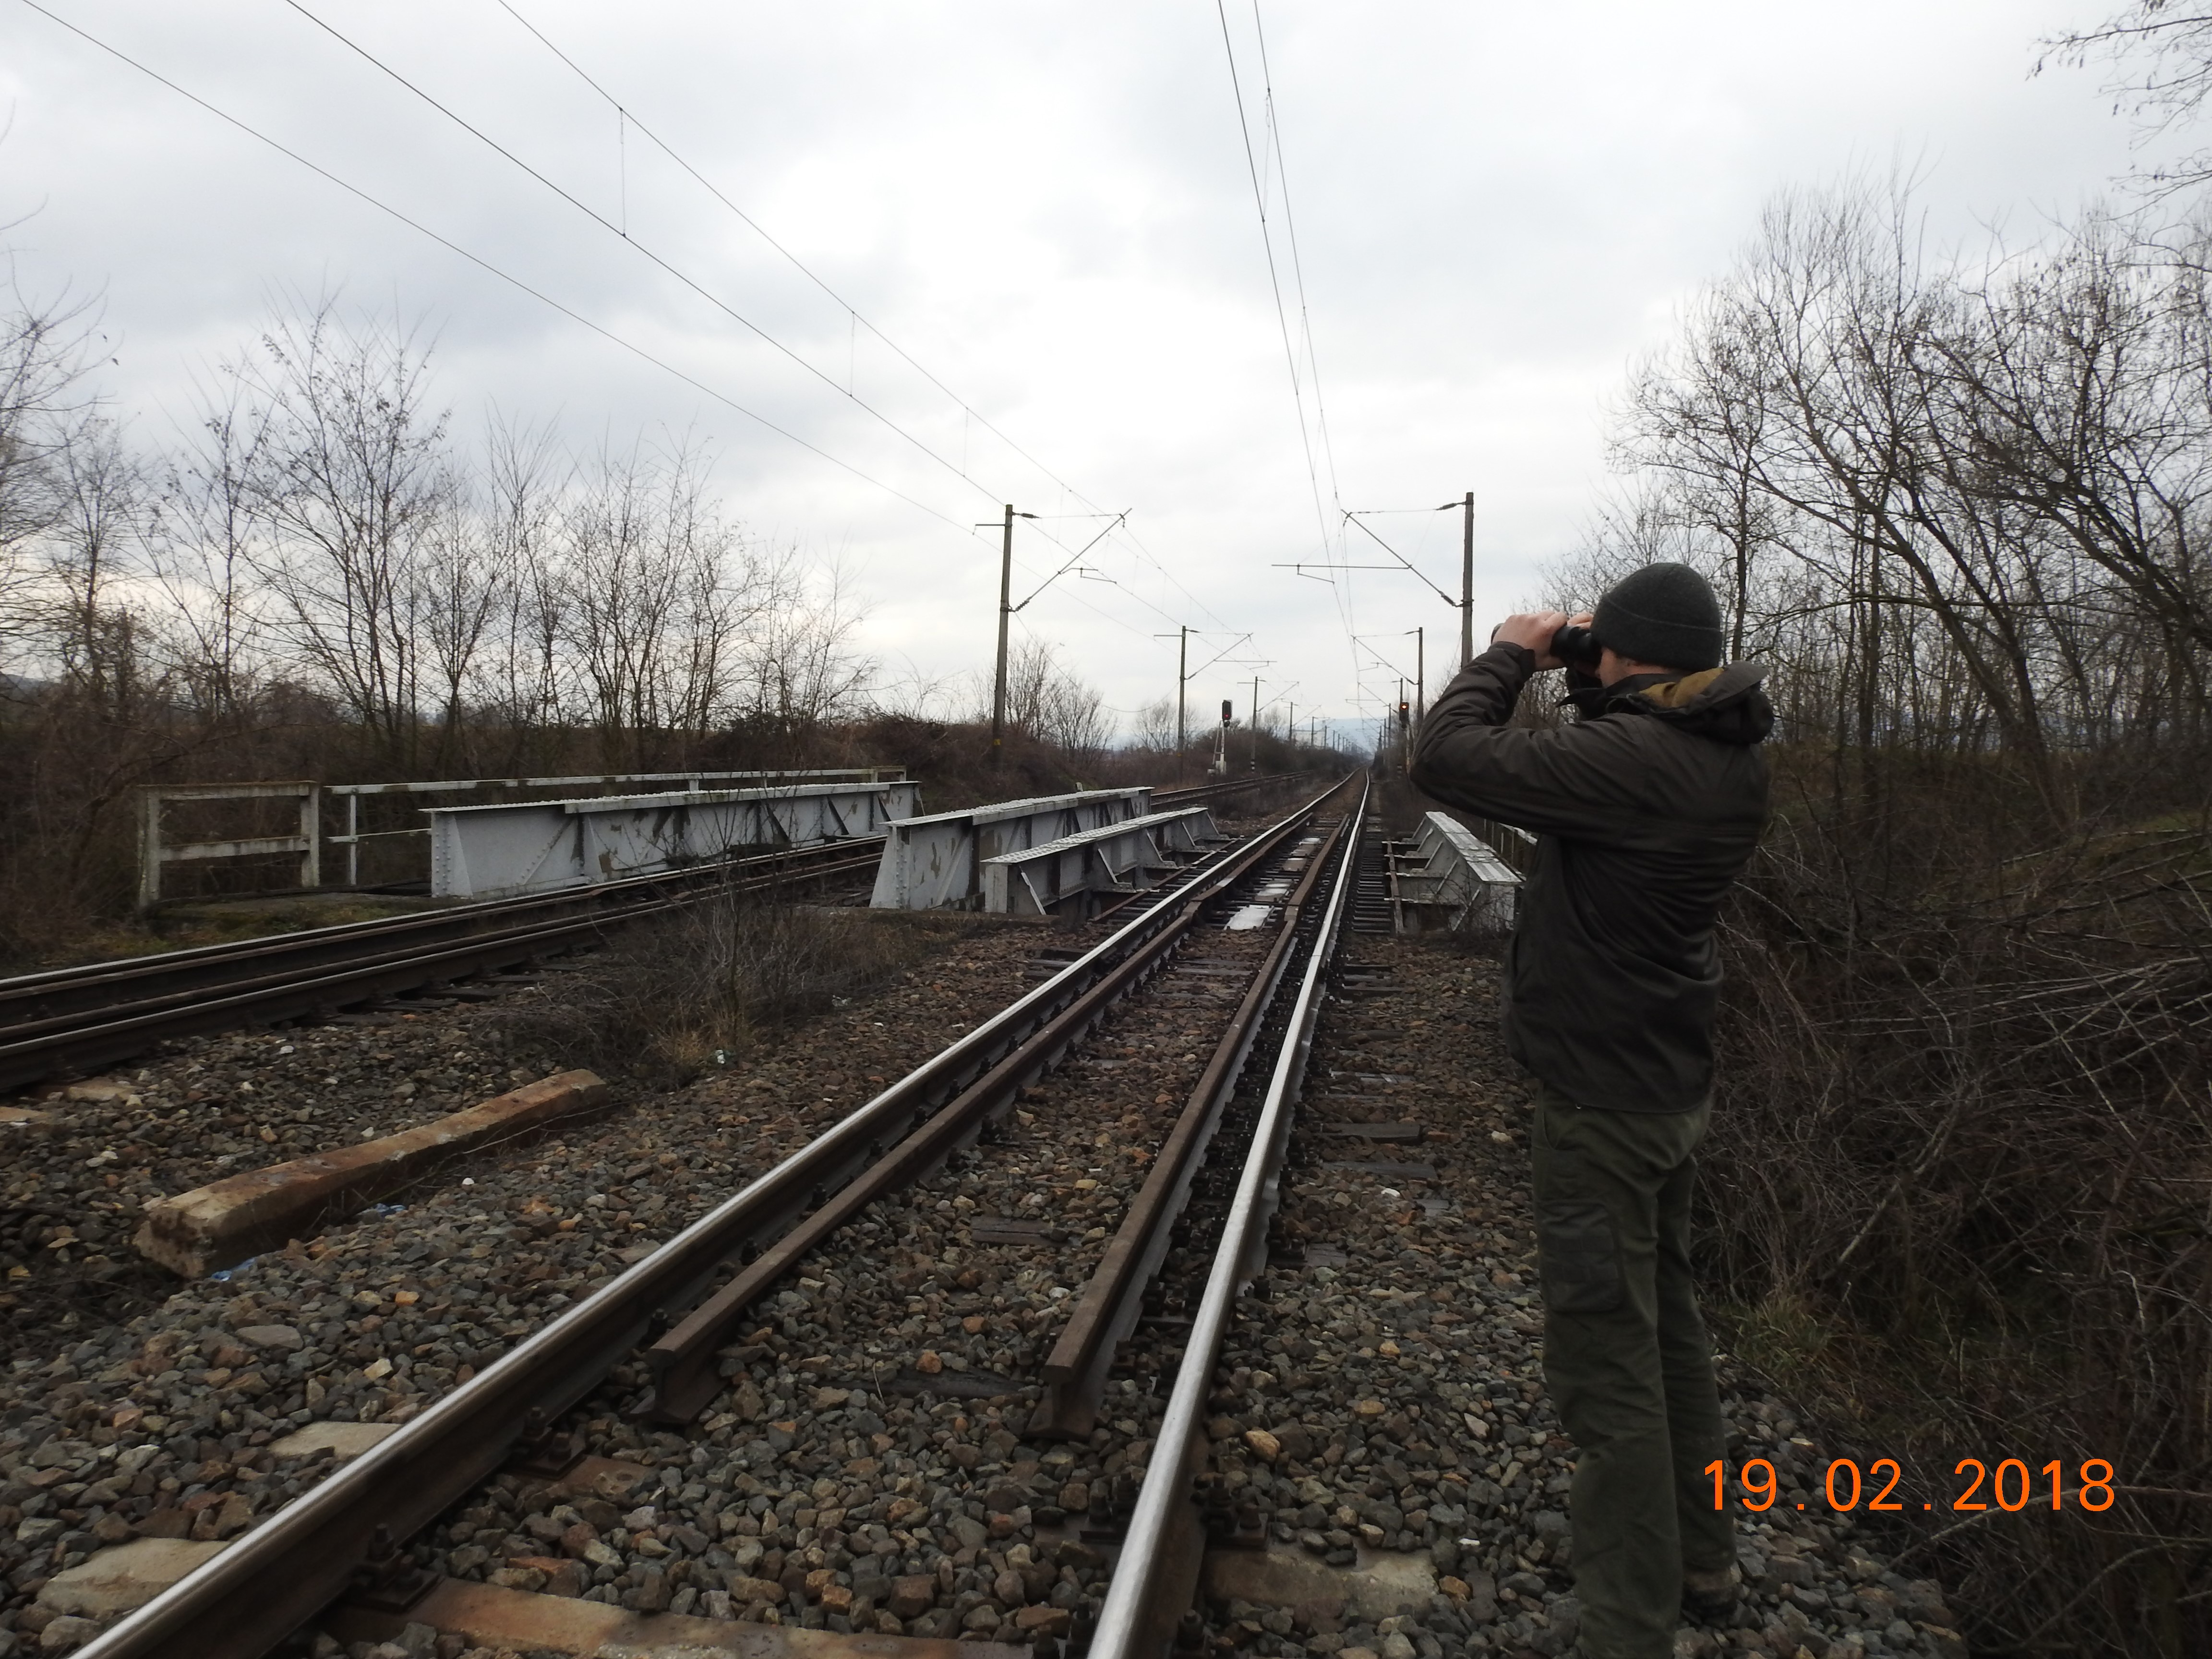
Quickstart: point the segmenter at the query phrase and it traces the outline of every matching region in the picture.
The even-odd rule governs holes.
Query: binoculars
[[[1563,625],[1556,631],[1550,642],[1549,653],[1571,668],[1595,674],[1599,665],[1602,647],[1591,629],[1570,623]]]

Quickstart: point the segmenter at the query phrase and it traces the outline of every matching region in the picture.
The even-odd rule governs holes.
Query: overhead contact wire
[[[643,137],[841,308],[974,421],[1074,499],[1091,507],[1097,505],[1000,428],[864,314],[679,153],[507,0],[498,0],[502,9]],[[1214,623],[1224,628],[1229,625],[1182,584],[1125,523],[1120,532],[1161,576]]]
[[[1324,560],[1340,566],[1341,556],[1334,557],[1329,523],[1322,497],[1311,434],[1305,417],[1304,392],[1297,353],[1288,323],[1268,221],[1266,193],[1253,145],[1231,30],[1226,19],[1225,0],[1217,0],[1217,14],[1220,23],[1236,106],[1259,219],[1273,295],[1285,349]],[[1356,636],[1357,629],[1346,586],[1331,577],[1330,583],[1348,642]],[[1263,86],[1267,100],[1270,141],[1279,169],[1282,161],[1279,139],[1274,135],[1271,78],[1267,72],[1262,35]],[[1351,657],[1357,684],[1358,661],[1356,651]],[[1260,21],[1256,0],[1253,0],[1255,28]],[[1336,495],[1332,454],[1332,496]],[[1310,355],[1310,325],[1305,331]],[[1285,187],[1286,215],[1289,208],[1286,182]],[[1304,299],[1301,276],[1302,319]]]
[[[21,0],[28,8],[251,137],[313,172],[339,188],[588,330],[859,479],[953,527],[972,534],[967,526],[823,449],[594,321],[234,116],[33,0]]]
[[[1300,428],[1300,434],[1324,549],[1329,544],[1328,523],[1321,496],[1310,433],[1304,415],[1304,402],[1296,351],[1290,329],[1268,228],[1266,198],[1250,137],[1249,122],[1236,63],[1232,40],[1226,19],[1224,0],[1217,0],[1217,9],[1224,37],[1242,137],[1262,234],[1263,246]]]
[[[968,486],[994,501],[1001,497],[967,475],[959,465],[932,449],[927,443],[754,322],[687,274],[441,101],[301,4],[300,0],[284,0],[296,12],[644,257],[659,269],[864,411]]]

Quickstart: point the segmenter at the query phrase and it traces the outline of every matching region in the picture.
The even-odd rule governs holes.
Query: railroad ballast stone
[[[1541,1387],[1542,1307],[1528,1199],[1527,1088],[1496,1034],[1497,964],[1435,943],[1368,937],[1352,941],[1318,1031],[1270,1269],[1241,1303],[1213,1382],[1211,1472],[1262,1517],[1272,1552],[1295,1551],[1355,1582],[1395,1554],[1431,1569],[1435,1589],[1388,1617],[1311,1599],[1272,1601],[1249,1586],[1224,1582],[1206,1607],[1214,1637],[1237,1650],[1272,1656],[1572,1655],[1578,1626],[1568,1498],[1574,1453]],[[1953,1659],[1965,1650],[1937,1585],[1895,1573],[1848,1517],[1778,1511],[1740,1528],[1746,1595],[1733,1615],[1683,1626],[1679,1655]],[[1723,1402],[1745,1457],[1784,1453],[1808,1468],[1818,1464],[1804,1424],[1723,1362]],[[1364,1161],[1328,1121],[1419,1121],[1433,1181],[1334,1166]]]
[[[0,1353],[46,1353],[67,1348],[88,1328],[119,1324],[156,1306],[176,1289],[174,1278],[127,1248],[145,1204],[251,1167],[343,1146],[426,1121],[556,1069],[530,1044],[516,1041],[498,1006],[464,1006],[353,1016],[357,1024],[214,1035],[170,1042],[130,1073],[43,1090],[29,1124],[0,1127]],[[518,1000],[553,994],[549,985],[514,990]]]
[[[1157,1003],[1119,1015],[1023,1102],[1006,1135],[872,1210],[765,1301],[721,1358],[729,1388],[695,1426],[655,1430],[627,1417],[647,1378],[628,1364],[571,1417],[605,1462],[578,1488],[504,1474],[453,1510],[411,1549],[423,1565],[474,1583],[653,1613],[857,1632],[1049,1642],[1103,1594],[1112,1546],[1083,1536],[1086,1509],[1124,1497],[1152,1458],[1176,1327],[1143,1327],[1086,1441],[1059,1445],[1027,1437],[1041,1360],[1241,988],[1233,969],[1268,935],[1202,935],[1156,983]],[[337,1467],[335,1453],[283,1454],[299,1428],[398,1423],[1030,983],[1036,931],[961,924],[928,965],[797,1032],[782,1048],[515,1157],[477,1153],[406,1203],[183,1292],[125,1328],[65,1334],[15,1362],[0,1399],[0,1557],[11,1593],[0,1620],[31,1647],[55,1614],[29,1599],[117,1532],[231,1538]],[[1429,948],[1364,938],[1352,950],[1363,994],[1331,1005],[1310,1079],[1308,1116],[1424,1123],[1437,1179],[1419,1185],[1324,1167],[1348,1152],[1302,1139],[1280,1242],[1304,1244],[1311,1266],[1279,1265],[1256,1287],[1217,1382],[1213,1469],[1260,1504],[1271,1544],[1356,1581],[1398,1562],[1433,1581],[1425,1606],[1313,1616],[1235,1597],[1208,1606],[1217,1640],[1287,1659],[1364,1647],[1379,1659],[1571,1650],[1567,1447],[1540,1396],[1540,1318],[1526,1208],[1525,1101],[1495,1042],[1492,965]],[[1850,1533],[1791,1516],[1746,1533],[1751,1625],[1687,1632],[1690,1652],[1944,1654],[1954,1625],[1932,1585],[1890,1573]],[[1728,1405],[1747,1443],[1805,1437],[1779,1400],[1735,1388]],[[978,1237],[975,1222],[994,1216],[1039,1224],[1026,1241]],[[246,1337],[278,1328],[300,1334],[296,1351]]]
[[[515,1589],[575,1593],[548,1567],[549,1541],[592,1567],[582,1595],[641,1611],[710,1612],[805,1628],[1031,1644],[1052,1641],[1103,1596],[1109,1557],[1079,1536],[1091,1492],[1144,1468],[1161,1401],[1122,1388],[1089,1444],[1069,1446],[1030,1438],[1042,1358],[1197,1078],[1269,936],[1206,928],[1143,991],[1115,1012],[1065,1066],[1028,1091],[1002,1131],[920,1184],[881,1202],[763,1302],[722,1358],[728,1388],[689,1433],[649,1431],[618,1415],[619,1392],[594,1402],[583,1425],[593,1451],[658,1469],[653,1486],[598,1510],[529,1483],[506,1484],[456,1515],[434,1540],[442,1571]],[[979,1222],[1039,1222],[1009,1239]]]
[[[589,1071],[572,1070],[540,1079],[412,1129],[230,1176],[187,1193],[152,1202],[133,1244],[143,1256],[187,1278],[197,1278],[298,1236],[337,1206],[355,1207],[398,1191],[438,1164],[495,1138],[505,1139],[599,1106],[608,1097],[607,1084]],[[297,1349],[301,1339],[289,1327],[255,1327],[240,1332],[247,1341]]]
[[[1264,931],[1227,933],[1216,921],[1202,927],[1141,991],[1112,1012],[1061,1067],[1028,1091],[1001,1130],[915,1186],[880,1201],[762,1301],[720,1357],[727,1389],[686,1431],[652,1431],[621,1414],[642,1372],[629,1367],[578,1413],[592,1451],[656,1471],[651,1484],[596,1509],[539,1483],[501,1480],[434,1534],[429,1565],[451,1575],[521,1589],[574,1595],[578,1576],[553,1558],[563,1553],[589,1568],[581,1596],[641,1612],[702,1613],[832,1632],[1049,1644],[1103,1598],[1110,1555],[1081,1535],[1090,1498],[1140,1475],[1150,1456],[1163,1398],[1129,1377],[1115,1384],[1101,1425],[1085,1443],[1060,1444],[1030,1437],[1041,1364],[1273,937]]]
[[[33,1606],[45,1581],[133,1534],[220,1541],[236,1537],[339,1468],[343,1449],[288,1456],[279,1447],[310,1424],[334,1429],[402,1423],[775,1162],[1024,990],[1039,932],[952,916],[901,919],[932,934],[933,956],[919,969],[793,1030],[786,1041],[620,1114],[559,1126],[526,1147],[482,1146],[387,1203],[222,1274],[179,1287],[167,1273],[155,1306],[113,1324],[50,1311],[86,1284],[75,1276],[122,1241],[85,1200],[135,1212],[170,1170],[179,1191],[223,1172],[219,1159],[322,1145],[451,1110],[461,1093],[531,1054],[509,1047],[485,1007],[464,1006],[368,1028],[343,1026],[204,1038],[131,1077],[130,1097],[70,1107],[64,1131],[28,1142],[28,1161],[0,1171],[6,1194],[73,1219],[70,1244],[26,1249],[10,1263],[66,1289],[52,1298],[10,1290],[40,1317],[17,1324],[0,1372],[0,1634],[34,1648],[51,1612]],[[331,1110],[295,1125],[285,1109],[325,1097],[313,1086],[342,1071],[348,1081]],[[395,1117],[394,1076],[437,1078]],[[246,1332],[295,1330],[300,1346],[260,1346]],[[125,1152],[88,1171],[85,1161],[120,1143]],[[625,1378],[607,1398],[631,1400],[636,1379]],[[286,1127],[272,1144],[255,1125]]]

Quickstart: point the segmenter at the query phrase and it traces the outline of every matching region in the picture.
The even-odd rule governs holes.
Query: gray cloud
[[[1068,580],[1024,614],[1125,709],[1172,688],[1171,619],[1245,629],[1300,704],[1351,716],[1358,690],[1332,593],[1270,566],[1318,552],[1313,507],[1215,12],[1190,3],[587,7],[517,0],[520,9],[840,292],[1062,478],[1132,522],[1191,599],[1129,549],[1100,553],[1121,586]],[[1532,594],[1537,562],[1568,547],[1604,477],[1603,411],[1626,368],[1744,239],[1767,195],[1854,169],[1917,169],[1936,241],[1971,240],[1996,218],[2023,236],[2095,193],[2128,162],[2127,132],[2086,72],[2030,74],[2036,37],[2087,17],[2081,6],[1984,0],[1802,9],[1732,1],[1613,4],[1269,6],[1263,14],[1343,501],[1417,507],[1478,491],[1482,611]],[[152,436],[189,413],[192,377],[252,337],[274,295],[342,284],[354,301],[420,315],[438,337],[439,389],[465,423],[490,406],[561,422],[574,441],[658,425],[712,434],[732,507],[759,531],[858,562],[875,649],[944,674],[988,660],[997,548],[871,489],[534,302],[20,7],[0,10],[0,98],[13,112],[0,181],[23,287],[103,289],[118,358],[107,385]],[[981,432],[647,144],[490,0],[456,6],[319,4],[319,14],[948,457],[976,483],[940,468],[284,6],[52,0],[54,10],[513,274],[963,526],[1008,499],[1043,514],[1078,510],[1050,481]],[[1363,632],[1451,631],[1454,615],[1407,578],[1358,575],[1349,609]],[[1407,518],[1384,531],[1448,579],[1457,561],[1453,526]],[[1249,116],[1261,114],[1249,11],[1230,9]],[[1058,556],[1025,531],[1024,566],[1041,574]]]

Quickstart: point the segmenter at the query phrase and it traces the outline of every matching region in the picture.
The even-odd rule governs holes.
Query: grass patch
[[[426,907],[419,902],[381,902],[368,896],[336,901],[307,900],[283,905],[259,904],[234,911],[210,908],[160,913],[148,920],[114,921],[100,924],[46,954],[37,965],[41,968],[56,968],[135,957],[210,945],[235,943],[324,927],[421,913]]]
[[[559,997],[520,1004],[505,1017],[519,1038],[549,1049],[564,1063],[669,1087],[755,1054],[799,1023],[888,981],[922,959],[933,942],[932,929],[881,924],[869,912],[779,902],[756,894],[722,892],[623,930],[606,948],[561,977]]]

